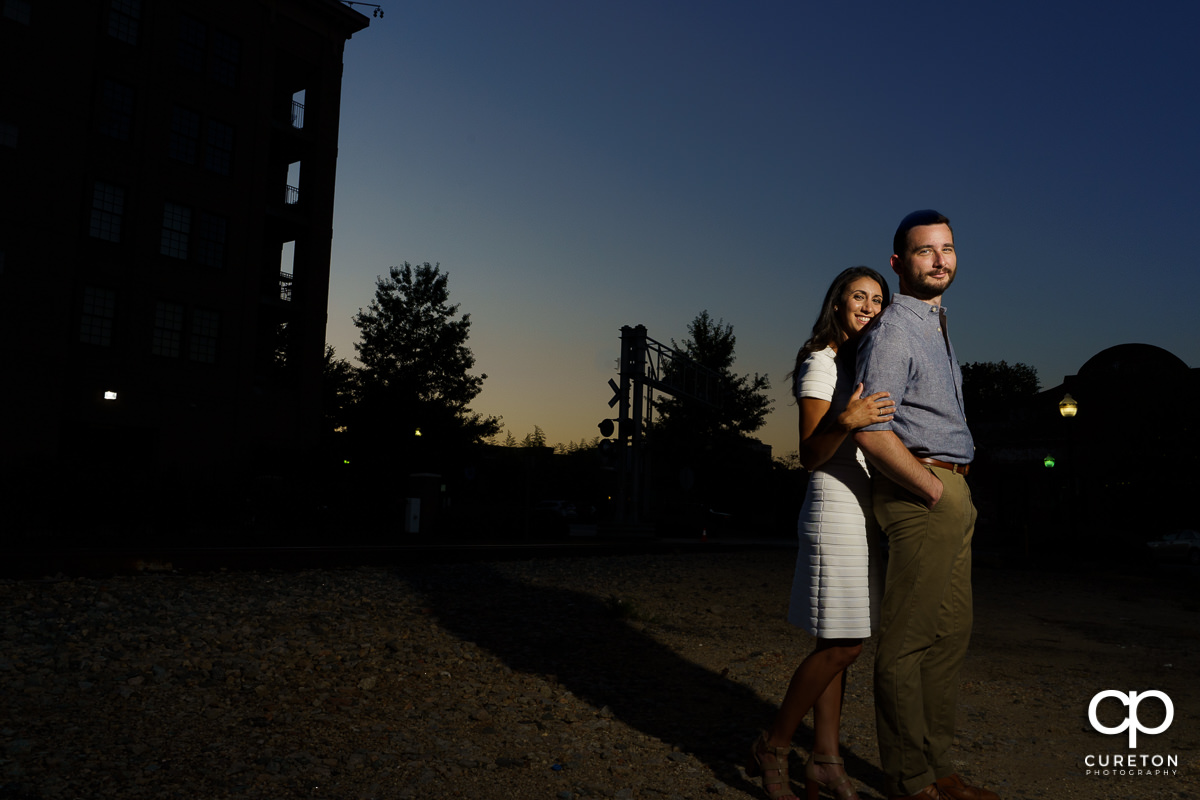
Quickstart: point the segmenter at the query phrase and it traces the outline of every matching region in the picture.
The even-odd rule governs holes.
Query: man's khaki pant
[[[932,511],[913,494],[882,475],[876,475],[873,484],[874,511],[888,540],[889,552],[880,618],[875,667],[875,694],[877,729],[882,769],[888,778],[892,795],[912,795],[939,778],[955,772],[947,754],[953,742],[960,669],[968,646],[972,625],[971,548],[976,512],[964,477],[945,469],[928,467],[944,483],[944,494]]]

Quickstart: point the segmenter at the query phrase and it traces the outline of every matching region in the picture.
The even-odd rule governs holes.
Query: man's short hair
[[[948,218],[935,210],[931,209],[925,209],[912,212],[901,221],[894,235],[893,242],[893,254],[903,257],[907,255],[904,251],[907,245],[907,236],[910,230],[916,227],[922,226],[944,224],[953,231]]]

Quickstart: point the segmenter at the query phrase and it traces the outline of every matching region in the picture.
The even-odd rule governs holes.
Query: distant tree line
[[[544,431],[536,424],[533,431],[518,441],[511,431],[506,432],[506,436],[501,446],[511,448],[524,447],[528,448],[535,447],[549,447]],[[597,436],[590,440],[581,438],[578,442],[556,443],[552,448],[555,454],[566,454],[598,449],[602,438]]]

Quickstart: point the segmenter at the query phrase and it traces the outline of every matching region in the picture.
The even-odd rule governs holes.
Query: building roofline
[[[368,27],[371,18],[338,0],[292,0],[292,2],[312,9],[319,14],[327,16],[334,23],[344,30],[347,40],[355,33]]]

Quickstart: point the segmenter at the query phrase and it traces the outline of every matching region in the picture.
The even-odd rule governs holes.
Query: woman
[[[809,800],[824,787],[841,800],[857,800],[858,796],[838,754],[840,718],[846,670],[861,653],[863,639],[870,635],[872,620],[868,573],[876,567],[868,557],[868,543],[879,535],[870,508],[870,483],[865,460],[848,433],[870,423],[891,420],[894,403],[884,391],[862,398],[862,384],[852,388],[857,340],[890,299],[886,282],[878,272],[866,267],[853,267],[842,272],[830,286],[810,338],[799,351],[791,377],[800,412],[800,462],[811,474],[798,526],[800,544],[788,619],[818,638],[813,652],[797,667],[773,725],[756,741],[747,770],[753,776],[760,776],[770,800],[791,797],[787,761],[795,731],[811,707],[814,712],[815,743],[804,773]]]

